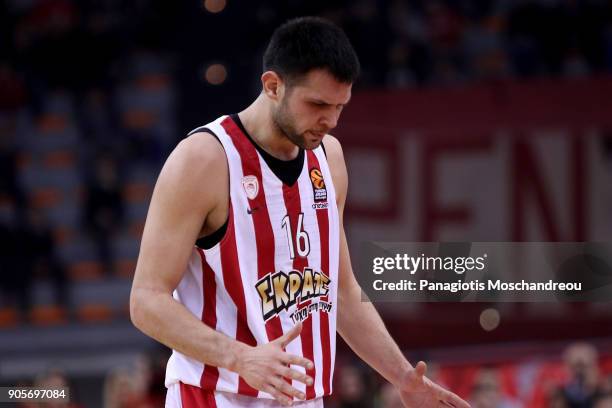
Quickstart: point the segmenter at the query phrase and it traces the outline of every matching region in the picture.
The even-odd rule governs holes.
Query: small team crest
[[[312,184],[315,204],[323,202],[326,204],[327,198],[327,193],[326,186],[321,170],[313,166],[310,171],[310,177]],[[316,209],[322,208],[328,208],[326,205],[323,207],[319,204]]]
[[[245,191],[247,197],[252,200],[257,196],[259,189],[259,184],[256,176],[249,175],[242,178],[242,184]]]

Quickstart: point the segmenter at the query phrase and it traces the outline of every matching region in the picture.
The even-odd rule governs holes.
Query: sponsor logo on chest
[[[310,169],[309,174],[313,189],[314,203],[312,204],[312,208],[317,210],[324,209],[328,209],[327,193],[326,184],[322,173],[320,169],[316,167]]]
[[[257,282],[256,289],[260,297],[264,322],[276,316],[284,310],[288,310],[292,306],[298,304],[297,308],[290,316],[296,323],[305,319],[312,313],[320,311],[330,313],[333,304],[326,299],[319,299],[329,294],[330,278],[322,272],[307,267],[301,272],[293,270],[288,273],[281,272],[269,273]]]

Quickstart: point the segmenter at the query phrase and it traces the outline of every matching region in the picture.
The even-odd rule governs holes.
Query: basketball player
[[[167,407],[271,407],[276,406],[323,407],[323,397],[331,394],[337,331],[360,357],[397,388],[406,407],[469,406],[462,399],[425,378],[426,363],[410,364],[393,341],[372,304],[361,300],[361,290],[352,272],[342,219],[347,190],[347,174],[340,143],[327,133],[335,127],[341,112],[351,98],[351,87],[359,72],[359,60],[344,33],[332,24],[317,18],[298,18],[277,28],[264,55],[261,95],[241,113],[220,118],[191,132],[170,155],[157,181],[146,222],[131,295],[131,319],[140,330],[173,349],[166,372]]]

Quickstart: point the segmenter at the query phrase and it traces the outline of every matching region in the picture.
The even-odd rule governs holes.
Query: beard
[[[287,97],[285,97],[278,108],[272,112],[272,119],[274,124],[292,143],[305,150],[312,150],[318,147],[321,143],[321,139],[315,140],[309,140],[306,136],[306,132],[299,132],[295,125],[295,120],[289,109],[287,101]]]

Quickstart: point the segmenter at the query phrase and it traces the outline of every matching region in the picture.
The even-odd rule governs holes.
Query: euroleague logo
[[[320,170],[316,168],[312,168],[310,172],[311,181],[312,181],[314,187],[318,189],[325,189],[325,182],[324,182],[322,174]]]
[[[314,167],[310,169],[310,177],[313,189],[314,201],[316,202],[312,205],[313,209],[325,209],[328,207],[327,198],[327,194],[326,185],[321,171],[318,168]]]

